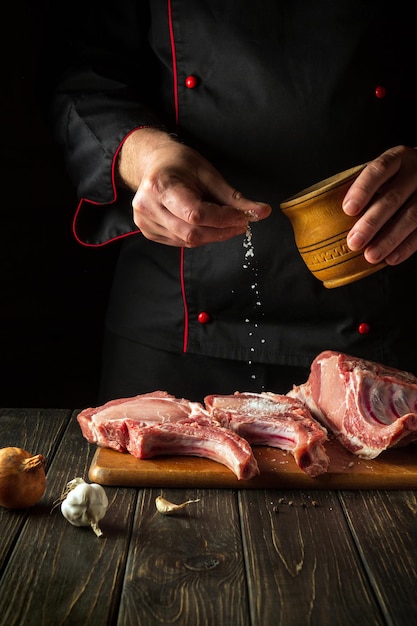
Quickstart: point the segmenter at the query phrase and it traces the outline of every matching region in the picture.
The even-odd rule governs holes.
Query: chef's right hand
[[[153,241],[167,245],[191,248],[208,243],[223,241],[245,233],[249,222],[267,218],[272,211],[269,205],[244,198],[242,194],[228,184],[216,169],[196,151],[180,143],[163,131],[151,128],[143,128],[135,131],[127,137],[120,152],[118,167],[119,182],[136,192],[132,202],[134,222],[145,237]]]

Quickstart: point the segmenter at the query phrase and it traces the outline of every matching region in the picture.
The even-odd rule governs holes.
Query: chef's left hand
[[[404,261],[417,251],[417,150],[406,146],[397,146],[386,151],[368,164],[351,186],[344,199],[342,207],[346,214],[354,216],[363,213],[348,235],[347,242],[350,249],[355,251],[362,250],[367,261],[374,264],[384,260],[389,265],[396,265]]]

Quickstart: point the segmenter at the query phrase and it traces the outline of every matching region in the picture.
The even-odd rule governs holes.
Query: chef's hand
[[[404,261],[417,251],[417,149],[403,146],[397,146],[388,150],[368,164],[351,186],[343,201],[343,210],[349,215],[355,216],[361,214],[360,218],[350,231],[347,240],[349,248],[354,251],[363,250],[367,261],[374,264],[384,260],[389,265],[396,265]]]
[[[143,128],[133,132],[125,141],[120,152],[118,167],[118,180],[136,193],[132,201],[134,222],[145,237],[153,241],[167,245],[191,248],[208,243],[223,241],[246,232],[249,222],[265,218],[272,212],[269,205],[244,198],[242,194],[229,185],[210,163],[194,150],[180,143],[163,131],[151,128]]]

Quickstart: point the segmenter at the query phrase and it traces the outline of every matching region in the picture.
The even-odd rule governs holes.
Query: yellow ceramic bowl
[[[325,287],[330,288],[339,287],[358,280],[373,273],[386,266],[385,263],[371,264],[366,261],[362,252],[353,252],[347,247],[346,236],[358,218],[349,216],[344,213],[341,207],[343,199],[352,183],[366,165],[358,165],[324,180],[298,193],[282,202],[280,206],[283,212],[289,219],[293,228],[296,244],[303,259],[309,269],[315,277],[322,281]]]

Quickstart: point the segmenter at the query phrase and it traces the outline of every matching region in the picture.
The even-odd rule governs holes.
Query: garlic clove
[[[156,507],[159,512],[166,515],[172,514],[184,508],[190,504],[195,503],[199,501],[199,499],[186,501],[180,504],[176,504],[171,502],[167,500],[161,496],[158,496],[155,501]]]

